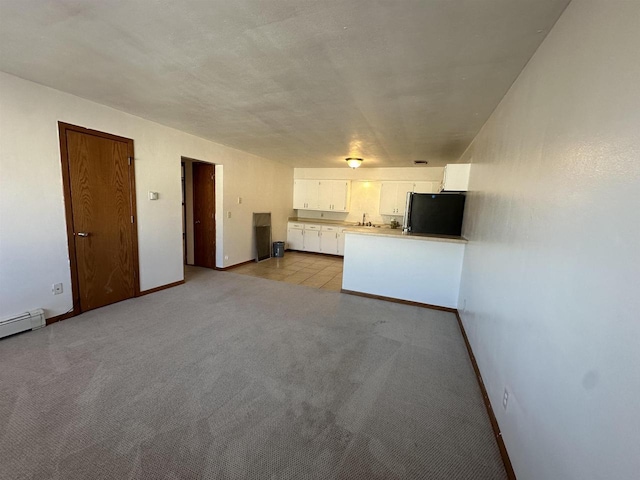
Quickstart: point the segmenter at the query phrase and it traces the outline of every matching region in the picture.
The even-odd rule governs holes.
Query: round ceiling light
[[[359,158],[354,158],[350,157],[345,159],[347,163],[350,168],[355,169],[361,166],[363,159]]]

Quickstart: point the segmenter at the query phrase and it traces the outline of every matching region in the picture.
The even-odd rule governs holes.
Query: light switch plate
[[[149,200],[156,200],[160,197],[159,196],[158,192],[149,191],[148,194]]]

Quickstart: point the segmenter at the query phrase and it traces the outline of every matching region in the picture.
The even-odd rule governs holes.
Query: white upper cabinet
[[[414,187],[414,183],[410,182],[382,182],[381,187],[380,206],[379,213],[383,215],[403,216],[404,214],[406,201],[406,194],[413,191]]]
[[[306,195],[305,180],[294,180],[293,197],[293,209],[304,209],[306,206]]]
[[[419,181],[414,183],[414,193],[438,193],[440,185],[440,182]]]
[[[471,164],[448,164],[445,168],[442,189],[444,191],[468,191],[470,171]]]
[[[293,209],[300,209],[326,211],[349,212],[350,193],[351,181],[345,180],[302,180],[298,179],[294,181],[294,196]]]
[[[326,211],[349,212],[350,188],[350,181],[344,180],[321,180],[319,186],[319,209]]]
[[[298,209],[319,210],[319,182],[316,180],[310,180],[298,179],[294,181],[293,209]]]

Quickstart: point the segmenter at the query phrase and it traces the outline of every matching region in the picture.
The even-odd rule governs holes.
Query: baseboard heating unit
[[[34,330],[45,326],[46,323],[43,309],[36,309],[13,317],[1,319],[0,322],[0,338],[15,334],[27,330]]]

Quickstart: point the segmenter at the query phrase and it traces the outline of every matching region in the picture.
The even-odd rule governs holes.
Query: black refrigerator
[[[461,236],[465,199],[464,193],[447,193],[433,194],[408,192],[403,228],[405,232],[440,235]]]

